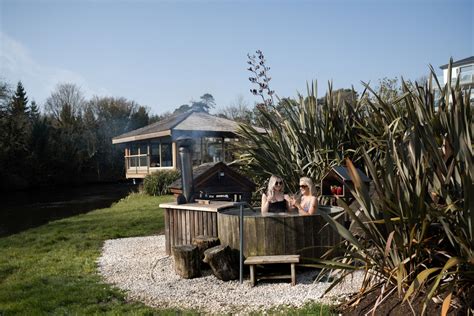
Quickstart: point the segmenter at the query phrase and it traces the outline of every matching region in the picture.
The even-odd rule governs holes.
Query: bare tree
[[[81,117],[85,104],[85,100],[82,92],[79,87],[74,84],[68,83],[57,84],[55,89],[47,100],[45,106],[46,112],[52,116],[58,123],[63,124],[73,121],[80,117]]]
[[[238,95],[232,103],[228,106],[218,109],[217,114],[218,116],[223,117],[239,122],[247,123],[251,124],[253,119],[253,114],[251,108],[250,110],[249,104],[242,95]]]

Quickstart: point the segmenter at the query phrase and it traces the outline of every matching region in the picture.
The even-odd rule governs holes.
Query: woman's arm
[[[297,209],[299,214],[302,215],[312,215],[316,213],[317,209],[317,198],[313,196],[312,196],[310,200],[310,206],[308,210],[309,211],[305,211],[303,207],[300,203],[296,202],[295,205],[295,206]]]
[[[291,212],[292,208],[292,204],[291,199],[289,196],[290,195],[285,194],[284,197],[285,202],[286,200],[286,208],[287,212]]]
[[[307,215],[306,211],[305,213],[303,206],[302,208],[300,201],[299,203],[298,200],[295,200],[293,205],[297,212],[301,215]]]
[[[307,213],[307,215],[311,215],[315,214],[317,210],[318,204],[317,198],[314,196],[312,196],[311,199],[310,204],[311,202],[310,207]]]
[[[269,205],[269,200],[267,198],[266,193],[262,194],[261,207],[261,213],[264,214],[268,213]]]

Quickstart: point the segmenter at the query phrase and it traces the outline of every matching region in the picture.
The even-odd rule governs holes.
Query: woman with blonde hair
[[[273,213],[286,212],[290,210],[290,204],[288,195],[284,194],[284,184],[282,178],[276,175],[272,175],[269,180],[268,185],[267,192],[262,195],[261,206],[261,210],[262,214]]]
[[[296,208],[300,215],[312,215],[316,213],[318,205],[317,197],[315,195],[315,189],[313,183],[311,179],[307,177],[301,177],[299,183],[301,198],[297,199],[291,199],[291,205]]]

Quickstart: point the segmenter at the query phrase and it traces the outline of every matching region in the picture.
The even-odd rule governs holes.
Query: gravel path
[[[102,254],[98,261],[98,268],[105,281],[114,285],[126,291],[129,299],[139,301],[151,306],[161,308],[194,309],[204,313],[248,313],[254,311],[263,311],[280,306],[286,306],[299,307],[311,301],[327,303],[333,303],[358,290],[362,279],[362,274],[355,275],[337,286],[322,299],[321,296],[326,288],[330,286],[330,282],[312,282],[317,272],[313,271],[297,271],[297,286],[292,286],[286,281],[258,283],[256,287],[251,287],[247,277],[242,285],[237,281],[224,282],[214,277],[210,271],[203,271],[203,277],[192,279],[182,279],[174,273],[173,258],[165,254],[165,239],[164,235],[154,236],[118,239],[105,241]]]

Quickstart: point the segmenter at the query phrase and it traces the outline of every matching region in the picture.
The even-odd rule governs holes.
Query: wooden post
[[[150,165],[150,144],[148,141],[147,146],[147,175],[151,173],[149,171]]]
[[[255,273],[255,265],[250,265],[250,281],[252,286],[255,286],[256,282]]]
[[[222,137],[222,154],[221,161],[224,162],[225,162],[225,139],[226,138]]]
[[[294,286],[296,285],[296,278],[295,263],[291,263],[291,285]]]
[[[162,151],[161,142],[160,140],[159,147],[159,165],[160,167],[164,166],[162,164]]]
[[[173,165],[174,169],[177,169],[177,163],[176,165],[177,157],[177,153],[176,142],[172,142],[172,167]]]
[[[128,149],[126,146],[125,151],[125,172],[127,173],[129,162],[128,153]]]
[[[203,137],[201,137],[200,140],[200,163],[203,164],[204,162],[204,152]]]

